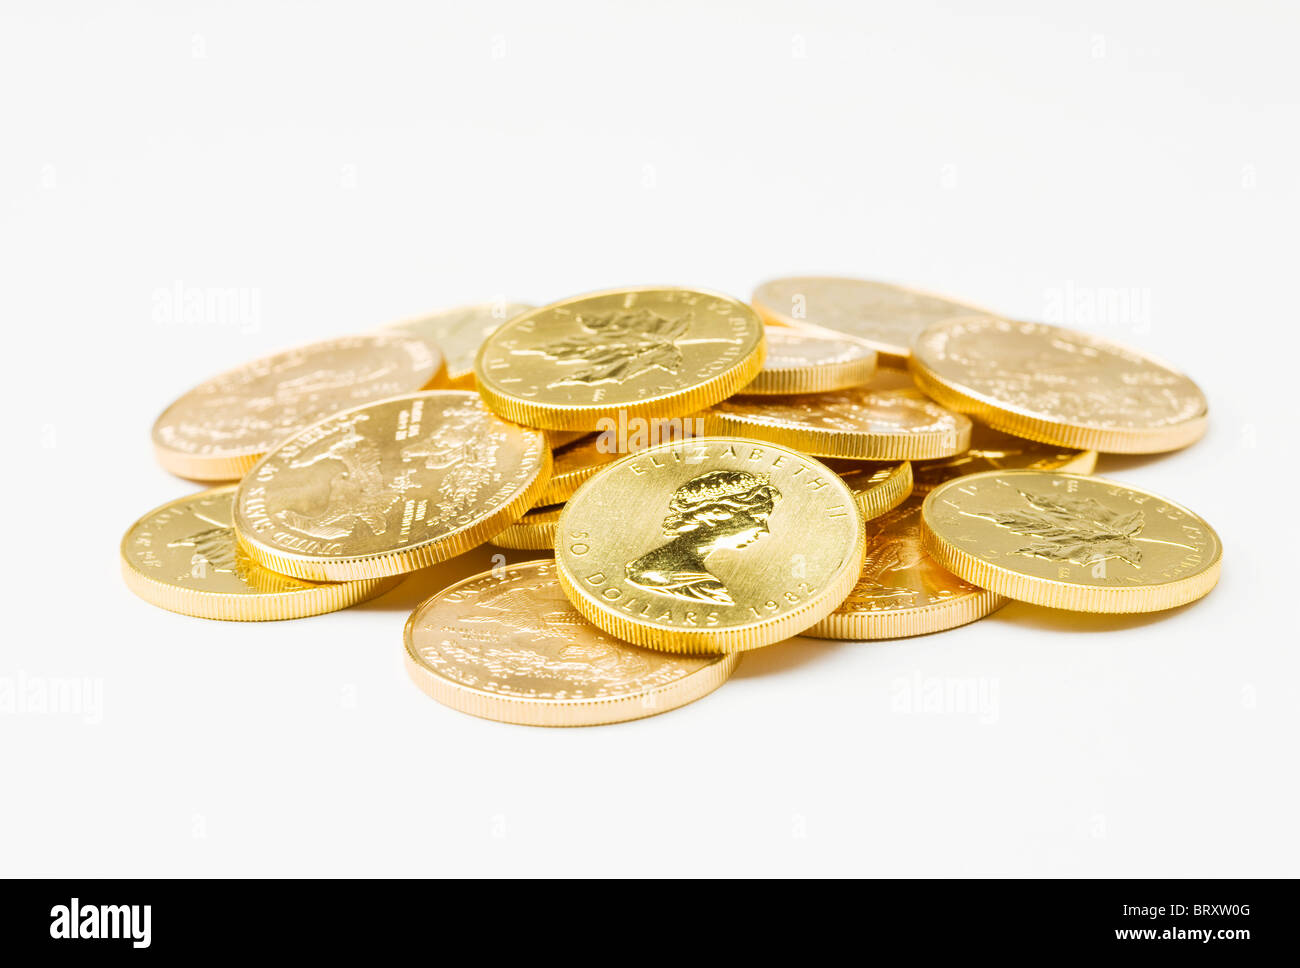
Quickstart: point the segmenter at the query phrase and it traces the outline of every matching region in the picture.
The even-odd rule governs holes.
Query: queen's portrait
[[[692,479],[673,493],[662,528],[669,541],[625,566],[628,583],[652,593],[693,601],[730,605],[736,604],[725,584],[705,568],[705,559],[716,550],[745,548],[768,531],[768,520],[782,495],[765,477],[741,471],[716,470]]]

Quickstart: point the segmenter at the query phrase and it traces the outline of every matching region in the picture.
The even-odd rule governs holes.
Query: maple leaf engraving
[[[1021,490],[1020,494],[1031,507],[1023,510],[1014,509],[976,514],[1014,533],[1034,537],[1034,541],[1014,553],[1083,565],[1093,564],[1117,557],[1136,567],[1142,561],[1142,552],[1135,540],[1144,523],[1142,511],[1118,512],[1094,499],[1067,495],[1044,496]]]
[[[684,360],[677,343],[690,329],[691,314],[672,319],[645,308],[604,313],[579,315],[576,320],[585,332],[542,348],[513,351],[520,355],[540,355],[563,364],[573,364],[578,368],[555,379],[548,384],[550,388],[578,384],[620,383],[656,368],[676,374]]]

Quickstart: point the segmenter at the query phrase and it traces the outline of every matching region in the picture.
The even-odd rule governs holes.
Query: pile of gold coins
[[[382,594],[408,574],[487,543],[539,554],[462,580],[418,605],[404,627],[406,669],[421,690],[450,707],[490,719],[533,725],[592,725],[649,716],[703,697],[728,679],[742,653],[801,635],[843,640],[887,639],[949,630],[987,616],[1010,599],[1086,612],[1147,612],[1183,605],[1207,594],[1218,580],[1222,549],[1215,531],[1192,511],[1147,491],[1090,476],[1100,452],[1155,453],[1190,445],[1205,433],[1208,403],[1191,379],[1140,352],[1055,326],[1010,320],[933,295],[866,280],[811,277],[765,282],[748,305],[724,295],[684,288],[650,287],[598,292],[540,307],[500,304],[464,308],[277,354],[212,378],[166,408],[152,430],[157,458],[172,473],[222,485],[157,508],[131,526],[121,545],[125,581],[142,599],[187,615],[226,620],[290,619],[333,611]]]

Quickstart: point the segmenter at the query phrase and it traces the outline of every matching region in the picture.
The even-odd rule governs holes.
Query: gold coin
[[[530,426],[570,430],[601,430],[601,420],[681,416],[726,398],[751,381],[763,364],[763,327],[751,308],[727,296],[683,288],[637,288],[597,293],[565,300],[512,319],[488,336],[474,365],[479,389],[489,407],[508,419]]]
[[[922,545],[937,562],[965,580],[1011,598],[1045,606],[1079,611],[1120,613],[1157,611],[1184,604],[1206,595],[1218,581],[1223,547],[1212,526],[1191,511],[1149,492],[1100,478],[1044,471],[1014,470],[987,472],[961,477],[939,486],[926,497],[922,510]]]
[[[241,621],[293,619],[338,610],[387,592],[401,580],[397,578],[380,578],[341,583],[312,583],[275,573],[254,562],[237,543],[232,526],[232,504],[236,488],[235,484],[183,497],[154,509],[132,525],[121,541],[121,567],[126,584],[135,594],[160,608],[202,618]]]
[[[1081,450],[1054,446],[1003,433],[974,422],[969,450],[950,458],[915,463],[912,469],[916,492],[925,493],[941,484],[957,477],[993,469],[1023,469],[1050,470],[1086,474],[1093,473],[1099,454],[1094,450]]]
[[[1119,453],[1150,453],[1182,448],[1203,436],[1207,423],[1207,401],[1197,386],[1186,376],[1145,355],[1094,336],[1044,324],[984,316],[951,319],[929,328],[917,338],[911,363],[913,377],[923,391],[948,407],[974,415],[997,430],[1059,446]]]
[[[156,420],[152,433],[157,460],[170,472],[196,480],[231,480],[241,478],[261,457],[297,431],[333,413],[395,395],[409,393],[446,382],[444,358],[421,340],[398,333],[380,333],[330,340],[282,352],[232,369],[194,388],[170,405]]]
[[[556,550],[559,582],[580,613],[605,631],[627,642],[673,652],[736,652],[757,648],[799,633],[835,608],[855,584],[863,563],[863,524],[848,486],[822,463],[787,448],[752,440],[708,437],[660,445],[623,457],[586,482],[564,507],[558,526]]]
[[[762,369],[751,383],[742,389],[744,394],[789,394],[825,392],[859,386],[868,382],[876,368],[876,351],[864,341],[840,334],[822,333],[779,326],[766,326],[765,330],[766,354]]]
[[[414,683],[430,697],[461,712],[502,722],[542,726],[583,726],[634,720],[679,707],[711,693],[729,677],[740,658],[736,655],[676,656],[639,648],[614,639],[585,621],[571,605],[558,585],[554,561],[538,560],[507,566],[469,578],[431,597],[415,609],[405,627],[405,666]]]
[[[881,365],[905,365],[915,336],[931,323],[956,315],[967,315],[981,310],[931,294],[890,284],[845,277],[793,277],[773,280],[762,284],[754,292],[752,301],[760,316],[767,322],[790,326],[811,326],[859,337],[879,351]]]
[[[573,431],[543,430],[548,445],[554,450],[591,435],[586,431]]]
[[[913,489],[913,471],[911,463],[907,461],[892,463],[837,461],[827,461],[827,465],[843,479],[853,493],[857,504],[865,519],[872,519],[896,507],[908,498]]]
[[[922,548],[920,534],[922,498],[913,496],[896,508],[867,523],[866,561],[861,579],[841,606],[806,632],[805,636],[850,640],[875,640],[932,633],[956,627],[983,617],[1005,604],[1008,599],[961,580],[938,565]]]
[[[518,550],[541,550],[550,551],[554,549],[556,528],[563,505],[553,505],[534,508],[525,513],[520,519],[490,539],[490,543],[499,547]]]
[[[478,350],[485,338],[505,321],[535,307],[526,304],[500,301],[462,306],[441,311],[393,324],[388,329],[410,333],[435,345],[446,358],[448,375],[452,387],[459,389],[474,389],[473,363]]]
[[[563,503],[575,492],[580,485],[604,466],[616,460],[620,455],[612,450],[602,435],[588,437],[554,450],[550,481],[538,501],[538,505],[551,505]]]
[[[915,460],[950,456],[968,449],[972,421],[937,404],[914,390],[879,390],[856,388],[830,393],[781,397],[742,396],[729,399],[700,414],[705,433],[749,437],[773,442],[817,456],[870,460]]]
[[[435,391],[394,398],[336,414],[295,435],[269,454],[242,480],[236,497],[234,523],[238,537],[255,560],[276,571],[312,580],[345,580],[405,573],[441,561],[481,544],[531,507],[546,485],[551,459],[542,434],[507,422],[488,411],[473,392]]]

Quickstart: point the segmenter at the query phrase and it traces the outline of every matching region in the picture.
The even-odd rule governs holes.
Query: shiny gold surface
[[[844,480],[854,494],[855,500],[865,519],[875,518],[902,503],[913,491],[913,475],[911,462],[861,462],[829,459],[824,463]]]
[[[1007,469],[1051,470],[1084,474],[1093,473],[1098,457],[1097,451],[1064,448],[1029,440],[1000,432],[979,423],[973,423],[970,450],[953,457],[936,460],[915,462],[912,468],[916,492],[924,493],[953,478],[988,470]]]
[[[671,652],[734,652],[757,648],[799,633],[835,608],[856,582],[863,561],[863,524],[851,491],[837,475],[815,460],[787,448],[754,440],[706,437],[649,448],[611,464],[585,483],[563,508],[555,540],[559,582],[580,613],[607,632],[625,641]]]
[[[922,539],[925,549],[938,563],[965,580],[1011,598],[1051,607],[1092,612],[1141,612],[1161,610],[1190,602],[1208,593],[1218,580],[1223,546],[1211,525],[1191,511],[1150,492],[1104,479],[1064,473],[1022,470],[985,472],[955,479],[938,487],[926,497],[922,511]]]
[[[156,458],[169,471],[194,480],[234,480],[242,476],[262,456],[297,431],[333,413],[391,396],[409,393],[446,382],[443,356],[423,341],[398,333],[378,333],[331,340],[289,350],[234,368],[194,388],[170,405],[156,420],[152,433]]]
[[[448,377],[455,388],[472,389],[474,385],[473,372],[474,359],[485,338],[505,321],[535,308],[527,304],[498,301],[455,307],[393,324],[388,329],[412,334],[432,344],[439,349],[446,359]]]
[[[250,559],[236,541],[232,525],[232,504],[236,487],[231,485],[183,497],[154,509],[132,525],[121,541],[121,564],[125,582],[136,595],[161,608],[197,617],[235,621],[257,621],[299,618],[344,608],[387,591],[401,580],[393,577],[342,583],[311,583],[269,571]]]
[[[598,435],[587,437],[553,450],[552,471],[548,485],[538,500],[538,506],[560,504],[567,500],[583,482],[591,477],[602,467],[616,460],[620,455],[607,449],[607,442]]]
[[[780,326],[766,326],[765,330],[766,352],[763,367],[753,381],[742,389],[744,394],[793,394],[825,392],[863,385],[870,380],[876,368],[876,351],[864,341],[840,334],[822,333]]]
[[[487,406],[508,419],[530,426],[566,430],[599,430],[601,419],[668,417],[681,416],[724,399],[752,380],[763,364],[763,327],[751,308],[727,296],[689,289],[648,287],[610,291],[581,296],[543,307],[506,322],[485,340],[475,364],[476,380]]]
[[[744,396],[733,397],[700,414],[706,433],[752,437],[791,447],[817,456],[863,460],[916,460],[950,456],[968,449],[972,421],[929,400],[916,390],[880,390],[856,388],[837,392],[780,397]]]
[[[941,567],[922,548],[920,535],[921,497],[911,497],[899,506],[867,522],[866,560],[861,579],[840,607],[803,634],[814,637],[851,640],[873,640],[925,634],[957,627],[982,617],[1005,604],[1005,598],[963,581]]]
[[[1198,387],[1186,376],[1145,355],[1094,336],[1044,324],[981,316],[950,319],[927,329],[917,338],[911,363],[913,378],[924,392],[945,405],[977,417],[997,430],[1059,446],[1119,453],[1150,453],[1182,448],[1203,436],[1207,423],[1207,401]]]
[[[968,315],[982,310],[928,293],[891,284],[845,277],[791,277],[765,282],[754,291],[752,303],[765,321],[791,326],[809,326],[822,328],[864,339],[879,352],[882,364],[905,365],[914,339],[927,325],[955,315]]]
[[[518,550],[552,551],[554,547],[556,528],[564,505],[560,504],[534,508],[525,513],[520,519],[490,539],[490,543],[499,547]]]
[[[503,722],[543,726],[583,726],[634,720],[678,707],[712,692],[728,678],[740,658],[736,655],[680,656],[639,648],[611,637],[584,620],[559,589],[553,560],[539,560],[508,566],[467,579],[429,598],[412,613],[405,630],[405,666],[414,683],[435,700],[466,713]]]
[[[472,392],[436,391],[395,398],[334,415],[287,440],[258,464],[241,483],[236,497],[234,525],[240,540],[254,559],[278,572],[314,580],[344,580],[404,573],[438,562],[482,543],[531,508],[546,484],[552,459],[542,433],[503,421],[487,410]]]

